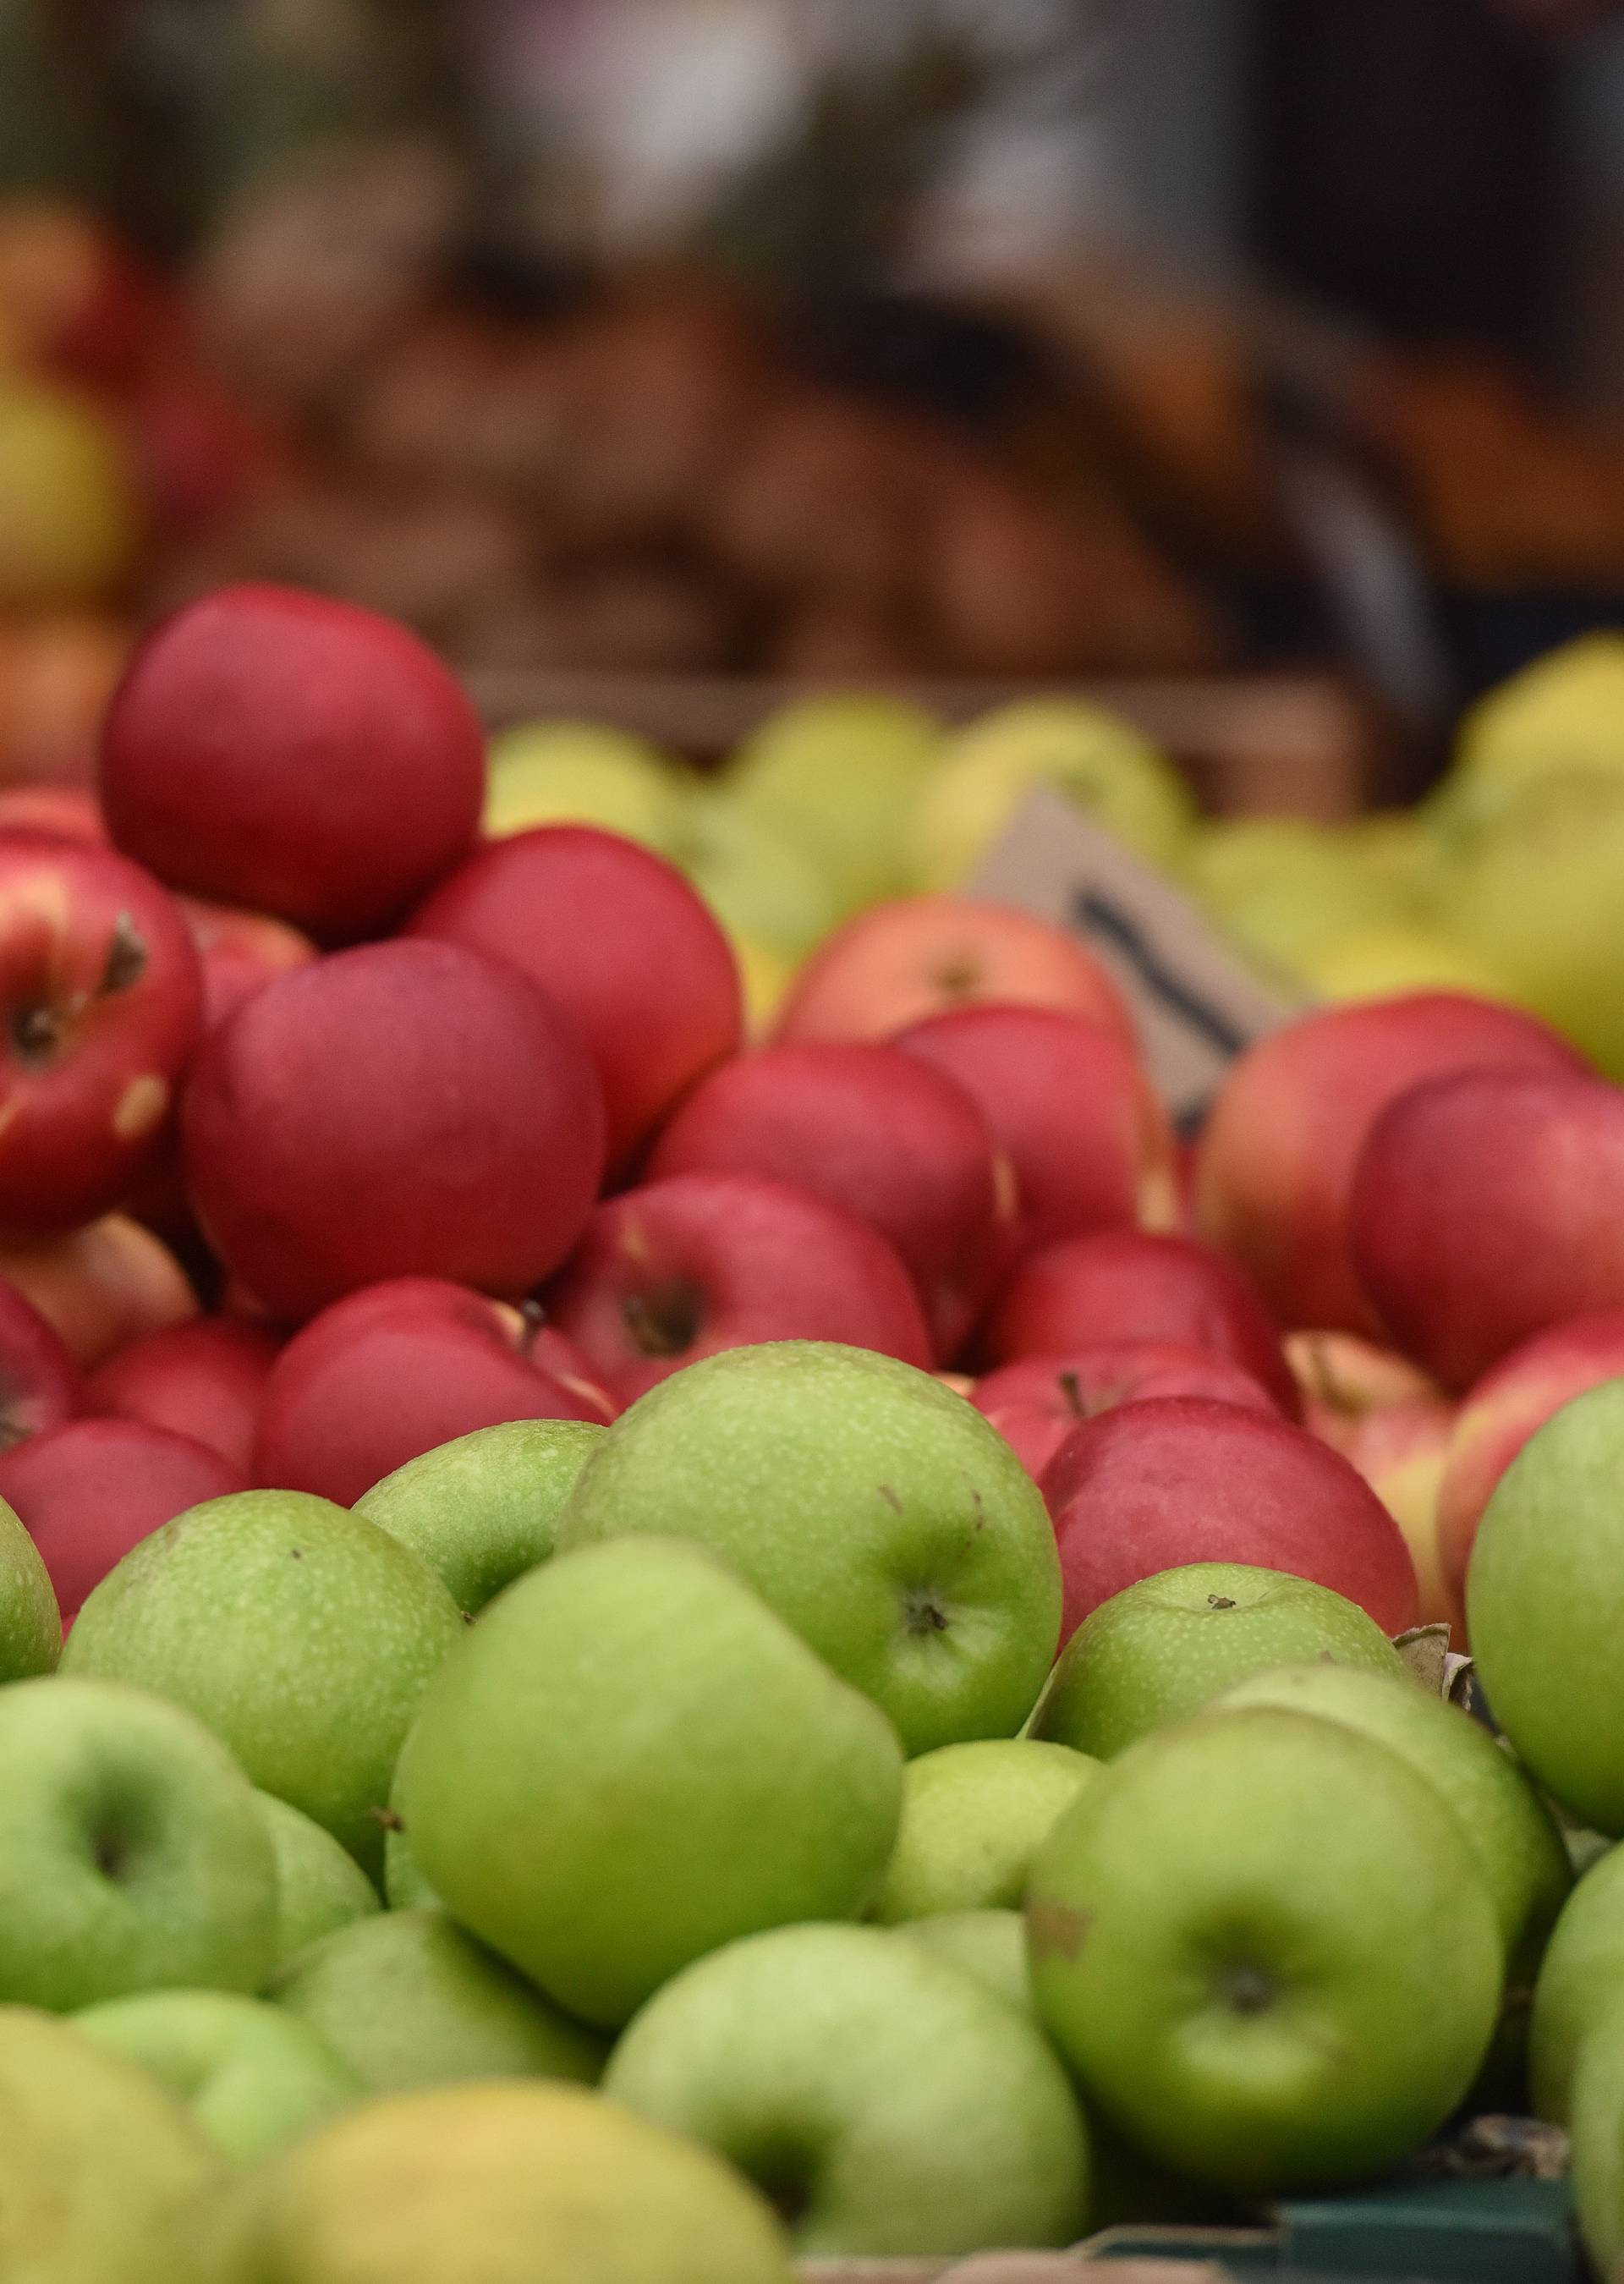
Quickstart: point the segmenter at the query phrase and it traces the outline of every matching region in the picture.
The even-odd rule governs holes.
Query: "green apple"
[[[408,1835],[397,1812],[392,1811],[386,1835],[384,1890],[390,1911],[400,1911],[440,1905],[440,1900],[418,1865]]]
[[[463,1931],[441,1909],[423,1908],[392,1912],[343,1928],[311,1946],[271,1984],[269,1994],[278,2006],[320,2036],[371,2092],[395,2092],[449,2081],[521,2075],[595,2082],[605,2060],[602,2042],[565,2016],[504,1963]]]
[[[1567,2123],[1569,2095],[1577,2055],[1593,2024],[1612,2008],[1615,1996],[1624,2000],[1624,1848],[1612,1848],[1582,1874],[1565,1905],[1549,1940],[1535,1984],[1529,2035],[1529,2077],[1535,2114],[1556,2124]]]
[[[1034,2012],[1023,1918],[1017,1909],[988,1908],[934,1914],[898,1923],[893,1932],[968,1975],[1030,2017]]]
[[[1624,769],[1624,636],[1598,630],[1549,652],[1480,700],[1465,718],[1457,747],[1456,772],[1470,778],[1523,780],[1555,770]]]
[[[324,2121],[360,2097],[362,2083],[316,2032],[261,1999],[207,1991],[173,1989],[106,2002],[74,2015],[75,2027],[99,2045],[145,2068],[180,2101],[227,2155],[242,2161],[258,2157]]]
[[[1097,1607],[1069,1640],[1034,1717],[1033,1733],[1106,1760],[1160,1725],[1190,1716],[1241,1678],[1280,1664],[1320,1658],[1407,1679],[1406,1668],[1389,1639],[1362,1608],[1326,1587],[1265,1568],[1238,1564],[1197,1564],[1147,1576]]]
[[[1597,2275],[1612,2283],[1624,2261],[1624,1999],[1615,1997],[1588,2027],[1577,2053],[1571,2081],[1568,2124],[1571,2144],[1571,2188],[1581,2236]]]
[[[1203,903],[1244,946],[1282,967],[1298,972],[1350,935],[1404,922],[1415,915],[1406,892],[1362,859],[1355,844],[1306,819],[1267,816],[1226,819],[1206,829],[1190,861],[1190,880]]]
[[[1087,2224],[1087,2131],[1066,2077],[1034,2022],[970,1976],[886,1929],[844,1927],[783,1928],[727,1945],[684,1970],[652,1999],[620,2039],[605,2077],[605,2092],[637,2114],[718,2152],[761,2186],[785,2217],[801,2257],[951,2256],[993,2249],[1067,2244]]]
[[[923,708],[884,693],[839,692],[796,700],[766,717],[736,752],[724,782],[730,798],[780,826],[838,886],[847,911],[899,893],[906,884],[904,836],[916,803],[929,781],[943,741],[941,724]]]
[[[1401,1758],[1340,1724],[1262,1708],[1208,1715],[1152,1733],[1105,1768],[1061,1819],[1034,1866],[1026,1909],[1037,2014],[1077,2076],[1086,2099],[1153,2158],[1178,2173],[1252,2195],[1367,2178],[1417,2148],[1447,2118],[1471,2085],[1497,2023],[1504,1952],[1493,1904],[1463,1831]]]
[[[559,1519],[561,1548],[633,1531],[700,1540],[724,1555],[820,1655],[890,1715],[910,1754],[976,1737],[1014,1735],[1030,1713],[1053,1659],[1060,1624],[1061,1584],[1053,1530],[1037,1489],[1005,1440],[970,1404],[923,1372],[875,1353],[824,1342],[783,1341],[725,1351],[676,1373],[640,1399],[606,1432]]]
[[[1511,1463],[1488,1502],[1473,1545],[1466,1587],[1469,1635],[1485,1692],[1497,1722],[1535,1779],[1577,1819],[1613,1837],[1624,1833],[1624,1697],[1615,1685],[1624,1624],[1624,1381],[1612,1380],[1576,1397],[1538,1429]]]
[[[213,2284],[447,2284],[450,2278],[506,2284],[797,2284],[782,2231],[765,2201],[709,2153],[658,2130],[587,2090],[560,2084],[507,2082],[433,2089],[374,2101],[285,2152],[247,2184],[226,2227]]]
[[[584,824],[622,835],[665,854],[676,847],[682,835],[687,786],[681,767],[650,741],[616,727],[584,721],[536,721],[501,731],[491,742],[482,830],[494,839],[541,825],[565,823]]]
[[[460,1610],[474,1615],[506,1584],[551,1555],[559,1510],[604,1429],[591,1422],[525,1419],[482,1428],[437,1447],[404,1465],[366,1492],[354,1509],[410,1549],[441,1579]]]
[[[67,2021],[20,2007],[0,2007],[0,2272],[10,2284],[207,2284],[197,2223],[224,2179],[224,2160],[193,2119],[143,2068],[95,2044]]]
[[[12,1507],[0,1499],[0,1684],[48,1674],[55,1669],[61,1651],[62,1631],[58,1605],[46,1567],[34,1542]]]
[[[381,1870],[383,1835],[379,1816],[387,1800],[395,1756],[429,1676],[465,1630],[455,1601],[426,1564],[377,1525],[320,1498],[293,1491],[259,1490],[227,1495],[187,1511],[138,1544],[86,1599],[64,1653],[63,1671],[131,1682],[185,1705],[229,1745],[255,1785],[296,1805],[339,1839],[368,1871]]]
[[[804,955],[846,915],[849,901],[841,883],[791,822],[734,797],[729,790],[722,788],[696,794],[685,816],[683,838],[675,857],[729,934],[766,945],[787,958]]]
[[[267,1792],[255,1794],[271,1842],[277,1866],[277,1920],[273,1966],[279,1967],[311,1942],[380,1908],[379,1894],[349,1853],[332,1835],[303,1813]]]
[[[1015,1740],[985,1740],[941,1748],[911,1760],[905,1773],[902,1818],[896,1844],[871,1914],[884,1923],[1021,1905],[1031,1860],[1059,1816],[1097,1771],[1097,1763],[1060,1745]]]
[[[1435,990],[1463,991],[1490,998],[1513,999],[1517,997],[1509,978],[1483,950],[1464,943],[1433,925],[1391,922],[1337,937],[1327,948],[1299,962],[1301,974],[1320,997],[1335,1002],[1357,1001]]]
[[[214,1737],[182,1709],[129,1687],[49,1677],[10,1684],[0,1695],[0,1999],[64,2010],[170,1983],[253,1991],[265,1979],[274,1954],[277,1907],[275,1856],[250,1785]]]
[[[896,1836],[902,1758],[892,1727],[871,1704],[828,1670],[727,1566],[705,1549],[671,1540],[624,1538],[558,1558],[519,1582],[488,1608],[431,1685],[400,1760],[394,1800],[425,1875],[455,1917],[574,2015],[614,2028],[682,1966],[733,1936],[788,1921],[855,1915],[871,1900]]]

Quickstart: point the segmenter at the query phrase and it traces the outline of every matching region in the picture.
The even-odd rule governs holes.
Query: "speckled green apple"
[[[277,1867],[277,1915],[273,1968],[283,1964],[311,1943],[358,1919],[380,1911],[380,1896],[349,1853],[330,1834],[299,1810],[262,1790],[255,1795],[270,1838]]]
[[[905,1772],[902,1812],[896,1844],[871,1915],[885,1923],[941,1913],[1017,1907],[1022,1903],[1030,1862],[1058,1818],[1097,1770],[1097,1763],[1061,1745],[1016,1740],[984,1740],[936,1748],[912,1760]]]
[[[1535,1985],[1529,2034],[1529,2078],[1536,2115],[1557,2124],[1566,2124],[1573,2074],[1580,2049],[1594,2024],[1618,2002],[1624,2002],[1624,1847],[1612,1849],[1582,1874],[1562,1909],[1545,1951]]]
[[[61,1623],[57,1601],[43,1560],[12,1506],[0,1500],[0,1684],[49,1673],[57,1666],[62,1642]]]
[[[893,1930],[899,1938],[914,1941],[926,1952],[969,1975],[1030,2017],[1035,2012],[1027,1954],[1024,1919],[1017,1909],[991,1908],[938,1913],[898,1922]]]

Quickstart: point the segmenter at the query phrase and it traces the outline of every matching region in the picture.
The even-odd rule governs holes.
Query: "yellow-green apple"
[[[1128,1339],[1064,1355],[1026,1357],[987,1373],[964,1391],[1011,1445],[1036,1479],[1078,1424],[1121,1404],[1160,1396],[1195,1396],[1235,1404],[1277,1417],[1279,1406],[1254,1377],[1219,1355],[1175,1343]]]
[[[59,1334],[83,1369],[91,1371],[116,1351],[147,1334],[193,1318],[199,1314],[199,1299],[178,1260],[158,1237],[129,1216],[111,1214],[57,1239],[32,1245],[0,1246],[0,1275],[27,1298]]]
[[[1297,969],[1318,998],[1335,1003],[1381,1000],[1419,991],[1447,990],[1510,1000],[1517,997],[1510,981],[1486,953],[1464,943],[1435,925],[1389,922],[1385,925],[1363,927],[1337,937],[1323,950],[1297,962]]]
[[[681,837],[671,854],[735,943],[750,942],[790,962],[800,958],[839,921],[847,909],[842,888],[790,825],[740,802],[725,790],[707,788],[692,794],[684,810]]]
[[[90,1376],[82,1408],[94,1416],[133,1421],[192,1437],[210,1447],[246,1475],[251,1463],[255,1426],[264,1389],[283,1342],[269,1327],[212,1314],[152,1333],[121,1348]]]
[[[909,871],[904,839],[916,802],[933,778],[941,745],[941,726],[929,713],[897,697],[855,692],[823,693],[794,700],[765,717],[736,751],[726,780],[729,794],[745,811],[759,813],[811,852],[839,888],[846,911],[896,893]]]
[[[61,1618],[48,1570],[39,1552],[13,1510],[0,1497],[0,1685],[51,1673],[59,1657],[62,1637]]]
[[[514,724],[493,738],[488,753],[488,777],[481,823],[485,835],[499,839],[536,826],[562,823],[582,824],[610,831],[666,854],[675,849],[683,831],[686,789],[677,765],[652,743],[626,731],[588,721],[550,719]]]
[[[135,476],[124,439],[101,406],[87,395],[17,372],[0,372],[0,481],[6,500],[6,518],[0,543],[0,606],[12,612],[55,608],[105,601],[122,585],[132,566],[141,537],[141,516]]]
[[[977,1980],[1005,2001],[1030,2016],[1033,2007],[1023,1916],[1019,1909],[995,1907],[938,1913],[895,1922],[894,1933]]]
[[[1620,736],[1620,706],[1624,706],[1624,638],[1609,630],[1598,630],[1548,651],[1477,700],[1462,724],[1450,785],[1480,786],[1538,778],[1554,771],[1605,770],[1624,766],[1624,742]]]
[[[1596,2275],[1614,2276],[1624,2252],[1624,1998],[1615,1992],[1589,2029],[1578,2053],[1572,2077],[1568,2124],[1571,2154],[1569,2184],[1580,2236]]]
[[[1018,1906],[1023,1899],[1029,1863],[1059,1815],[1095,1772],[1095,1762],[1061,1744],[991,1738],[939,1748],[911,1759],[905,1773],[902,1810],[896,1845],[871,1913],[878,1921],[894,1922],[935,1914]]]
[[[347,1850],[324,1828],[300,1810],[262,1790],[255,1794],[271,1843],[277,1871],[277,1912],[273,1969],[278,1969],[308,1944],[380,1909],[379,1893]]]
[[[1190,856],[1189,880],[1202,901],[1244,947],[1288,972],[1302,973],[1332,947],[1353,934],[1401,924],[1413,914],[1414,905],[1401,886],[1364,862],[1355,842],[1308,819],[1264,816],[1225,819],[1206,828]]]
[[[1578,1881],[1556,1921],[1539,1967],[1529,2029],[1528,2067],[1534,2114],[1558,2125],[1567,2122],[1573,2073],[1581,2050],[1604,2017],[1624,1999],[1624,1849],[1613,1847],[1593,1864]]]

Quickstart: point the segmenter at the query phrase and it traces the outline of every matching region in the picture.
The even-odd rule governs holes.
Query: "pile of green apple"
[[[35,2284],[785,2284],[797,2256],[942,2256],[1067,2243],[1113,2220],[1234,2217],[1270,2194],[1365,2181],[1411,2155],[1470,2109],[1522,2101],[1572,2125],[1581,2221],[1607,2272],[1624,2251],[1624,1701],[1616,1681],[1624,1596],[1624,1384],[1595,1388],[1550,1420],[1510,1467],[1483,1520],[1470,1582],[1472,1640],[1503,1740],[1427,1684],[1366,1613],[1323,1586],[1243,1565],[1162,1571],[1096,1607],[1055,1659],[1063,1592],[1054,1532],[1035,1485],[996,1429],[932,1375],[865,1350],[784,1341],[716,1355],[665,1381],[609,1427],[535,1420],[485,1429],[410,1462],[347,1509],[296,1491],[238,1491],[181,1514],[129,1552],[88,1599],[65,1644],[43,1563],[7,1510],[0,1531],[0,2273]]]

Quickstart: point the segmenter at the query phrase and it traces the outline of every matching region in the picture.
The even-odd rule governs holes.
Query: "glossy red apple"
[[[601,1384],[622,1405],[688,1364],[720,1350],[781,1339],[825,1340],[872,1349],[922,1367],[931,1362],[929,1336],[912,1281],[894,1248],[867,1224],[812,1193],[753,1175],[695,1173],[635,1188],[598,1206],[579,1249],[548,1296],[551,1321],[575,1343]]]
[[[32,1244],[0,1246],[0,1276],[17,1288],[58,1334],[82,1369],[92,1370],[112,1354],[145,1335],[198,1316],[198,1296],[175,1254],[155,1234],[126,1215],[110,1215],[57,1239]]]
[[[515,1297],[557,1268],[582,1233],[604,1163],[601,1090],[573,1024],[515,967],[451,944],[414,941],[363,947],[290,973],[262,987],[204,1041],[186,1095],[182,1122],[188,1177],[198,1216],[222,1260],[275,1315],[294,1323],[359,1287],[401,1275],[432,1275]]]
[[[105,721],[99,782],[113,840],[178,890],[278,916],[324,940],[350,941],[385,928],[461,859],[474,841],[484,790],[484,742],[480,721],[458,684],[430,650],[403,627],[355,606],[293,589],[249,584],[224,588],[184,608],[146,637],[114,695]]]
[[[1057,1531],[1064,1582],[1063,1639],[1101,1603],[1145,1576],[1198,1562],[1240,1563],[1286,1572],[1327,1586],[1360,1604],[1386,1631],[1394,1634],[1415,1623],[1418,1596],[1412,1561],[1399,1528],[1379,1499],[1347,1461],[1302,1428],[1234,1404],[1193,1397],[1166,1397],[1123,1405],[1076,1428],[1051,1460],[1041,1482]]]
[[[739,976],[730,947],[707,907],[674,867],[629,841],[585,826],[559,825],[518,833],[480,849],[454,873],[416,914],[407,933],[464,945],[509,959],[529,974],[576,1022],[597,1068],[605,1094],[609,1169],[620,1171],[694,1083],[741,1044],[743,1017]]]
[[[203,976],[205,1029],[213,1029],[263,984],[298,967],[308,966],[317,958],[317,948],[309,937],[276,919],[189,897],[178,899],[200,958]]]
[[[222,1316],[207,1316],[148,1335],[118,1350],[90,1376],[83,1408],[90,1415],[135,1420],[186,1435],[215,1450],[246,1474],[251,1460],[256,1421],[264,1388],[283,1343],[271,1331]]]
[[[1202,1396],[1279,1416],[1278,1405],[1259,1381],[1220,1356],[1169,1342],[1122,1341],[1052,1357],[1031,1357],[1001,1366],[966,1389],[973,1404],[1006,1437],[1033,1476],[1040,1476],[1062,1443],[1082,1421],[1128,1403],[1175,1396]]]
[[[0,1276],[0,1451],[62,1424],[85,1408],[85,1391],[79,1365],[59,1334],[17,1287]]]

